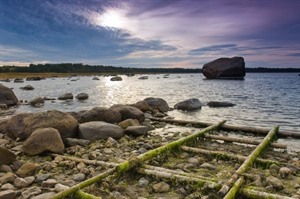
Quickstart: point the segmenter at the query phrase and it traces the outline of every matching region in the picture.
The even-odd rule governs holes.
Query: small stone
[[[40,195],[30,198],[32,199],[49,199],[54,197],[56,193],[54,192],[47,192],[49,193],[44,193]]]
[[[167,183],[163,182],[159,182],[159,183],[153,185],[152,188],[153,188],[155,192],[160,193],[164,193],[169,191],[170,187]]]
[[[12,172],[12,169],[7,165],[0,165],[0,172]]]
[[[29,186],[28,185],[27,181],[25,179],[21,178],[16,178],[14,181],[14,185],[18,188],[21,188]]]
[[[147,187],[149,183],[149,182],[146,178],[142,177],[143,178],[140,178],[138,182],[138,186],[143,187]]]
[[[86,168],[86,165],[82,162],[81,162],[77,164],[77,168],[80,172],[83,168]]]
[[[15,190],[15,188],[12,184],[8,183],[4,184],[3,184],[0,189],[3,190]]]
[[[16,192],[12,190],[7,190],[5,191],[1,191],[0,194],[0,199],[15,199],[17,195],[17,192]]]
[[[138,153],[141,154],[148,152],[146,151],[148,150],[142,147],[138,149]]]
[[[105,145],[105,147],[117,147],[118,145],[118,141],[117,141],[113,138],[109,137],[106,142]]]
[[[74,146],[78,145],[82,146],[86,146],[90,144],[90,140],[81,139],[73,138],[66,138],[66,144],[69,146]]]
[[[104,148],[103,152],[106,154],[112,154],[114,152],[112,150],[108,148]]]
[[[154,149],[153,148],[150,144],[146,143],[145,142],[142,146],[142,148],[144,148],[148,150]]]
[[[283,184],[281,180],[273,176],[269,176],[268,178],[267,176],[267,180],[266,178],[268,184],[270,184],[274,189],[279,190],[283,189]]]
[[[79,93],[76,97],[76,99],[81,100],[85,100],[89,98],[89,95],[86,93]]]
[[[59,183],[55,185],[55,190],[56,192],[60,192],[65,190],[69,188],[68,186],[67,186]]]
[[[15,178],[16,178],[15,174],[14,174],[10,172],[8,174],[7,172],[4,176],[0,177],[0,184],[10,183],[14,182]]]
[[[272,164],[269,168],[269,170],[271,174],[271,175],[276,176],[278,173],[280,168],[278,168],[280,167],[275,164]]]
[[[73,178],[74,181],[79,182],[84,180],[85,178],[85,174],[81,173],[77,174],[75,174]]]
[[[35,181],[35,177],[33,176],[28,176],[30,177],[25,177],[24,179],[28,184],[29,185],[33,184]]]
[[[25,177],[35,175],[35,173],[36,173],[38,169],[38,165],[34,163],[27,163],[23,164],[17,171],[16,174],[20,177]]]
[[[281,167],[279,170],[280,177],[284,179],[288,177],[291,173],[291,170],[287,167]]]
[[[43,182],[42,183],[41,187],[44,188],[53,188],[57,183],[58,182],[54,179],[49,179]]]
[[[21,194],[22,198],[27,199],[31,197],[32,196],[37,195],[41,193],[42,193],[42,191],[39,187],[35,186],[33,187],[31,187],[26,190]]]
[[[215,166],[208,163],[203,163],[203,164],[199,166],[202,168],[203,168],[211,170],[216,170],[216,167]]]
[[[5,147],[4,146],[9,143],[9,141],[5,139],[0,138],[0,146],[1,146]]]
[[[188,159],[188,162],[194,165],[198,165],[199,164],[199,160],[196,158],[191,157],[191,158]]]
[[[37,175],[35,181],[35,182],[40,183],[44,181],[50,177],[50,175],[48,174],[43,174],[41,175]]]

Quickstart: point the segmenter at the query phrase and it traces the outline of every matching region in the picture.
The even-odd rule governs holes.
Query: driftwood
[[[80,183],[57,194],[53,199],[60,199],[65,197],[83,188],[99,181],[115,173],[118,175],[121,175],[136,166],[142,163],[168,151],[173,150],[190,141],[194,140],[208,132],[218,128],[226,122],[227,121],[222,121],[217,124],[213,125],[201,130],[200,132],[196,133],[180,139],[172,142],[165,145],[149,151],[145,153],[130,159],[124,162],[119,164],[111,169],[107,170],[107,171]]]
[[[258,128],[242,126],[236,126],[224,124],[225,125],[222,125],[220,129],[222,130],[231,131],[240,131],[248,133],[250,133],[258,135],[262,135],[264,136],[268,134],[269,130],[267,129],[262,128]],[[149,117],[150,120],[164,122],[182,125],[192,124],[192,125],[200,127],[206,127],[211,125],[211,123],[207,122],[186,121],[182,120],[169,119],[165,119],[159,118]],[[291,138],[300,139],[300,132],[296,132],[286,131],[280,130],[277,134],[278,137],[286,138],[291,137]]]
[[[101,197],[97,197],[91,194],[89,194],[79,190],[79,191],[74,192],[74,197],[78,199],[102,199]]]
[[[278,131],[279,127],[277,126],[273,128],[263,140],[256,148],[246,159],[243,163],[238,169],[232,176],[222,187],[218,192],[218,195],[223,196],[227,194],[229,190],[231,192],[227,199],[233,199],[235,196],[236,191],[237,193],[237,189],[230,190],[233,185],[239,178],[254,162],[257,157],[261,154],[263,150],[267,148],[270,143],[271,143],[275,136]]]
[[[220,140],[228,142],[234,142],[247,144],[256,145],[260,144],[261,141],[247,138],[240,138],[224,136],[212,135],[204,135],[205,138],[213,139],[218,140]],[[270,147],[271,146],[275,148],[280,148],[285,149],[287,148],[287,144],[277,143],[271,143]]]

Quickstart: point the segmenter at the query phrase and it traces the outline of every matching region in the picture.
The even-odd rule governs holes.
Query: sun
[[[97,22],[98,20],[98,25],[109,28],[113,28],[120,29],[124,28],[124,24],[125,22],[124,18],[118,10],[106,10],[104,13],[99,16]]]

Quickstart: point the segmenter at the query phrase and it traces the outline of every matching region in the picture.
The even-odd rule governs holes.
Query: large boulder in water
[[[8,106],[12,106],[17,105],[18,101],[18,100],[13,91],[9,88],[1,84],[0,85],[0,104],[6,104]]]
[[[208,79],[215,79],[222,78],[227,79],[225,78],[231,79],[235,79],[233,78],[239,79],[243,79],[245,75],[245,65],[244,58],[242,57],[235,57],[231,58],[220,58],[208,63],[203,65],[202,71],[203,75]]]
[[[174,108],[177,109],[187,111],[191,111],[201,109],[202,105],[200,101],[198,99],[194,98],[190,99],[180,102],[176,104],[175,104]]]
[[[168,104],[164,99],[160,98],[153,98],[152,97],[144,99],[153,110],[157,110],[161,112],[165,112],[169,111],[170,108],[169,108]]]

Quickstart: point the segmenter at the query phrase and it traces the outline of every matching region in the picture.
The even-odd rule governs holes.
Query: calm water
[[[110,81],[110,77],[99,77],[100,81],[92,80],[92,77],[80,77],[47,79],[40,81],[25,81],[24,83],[0,82],[6,86],[11,87],[14,91],[19,100],[30,100],[38,96],[57,97],[67,92],[71,92],[75,95],[81,92],[85,92],[89,94],[89,99],[83,103],[76,100],[66,102],[56,100],[55,102],[47,101],[42,108],[33,108],[29,106],[23,105],[10,112],[14,114],[22,112],[30,112],[54,109],[65,111],[74,111],[91,109],[96,106],[108,107],[117,103],[125,104],[130,103],[134,103],[147,97],[160,97],[166,100],[171,108],[178,102],[190,98],[198,98],[204,105],[201,110],[199,111],[188,113],[175,110],[167,113],[177,119],[214,122],[226,119],[228,124],[232,124],[272,128],[275,125],[280,125],[282,129],[300,132],[300,77],[296,73],[288,74],[257,74],[247,74],[245,80],[205,80],[203,74],[172,74],[167,78],[163,78],[163,75],[149,75],[149,80],[138,80],[139,75],[131,77],[122,76],[123,81],[117,82]],[[234,103],[237,106],[228,108],[210,108],[205,105],[209,101],[225,101]],[[32,91],[24,91],[19,88],[26,85],[31,85],[36,89]],[[6,117],[2,111],[0,119]],[[78,81],[70,81],[75,79]]]

